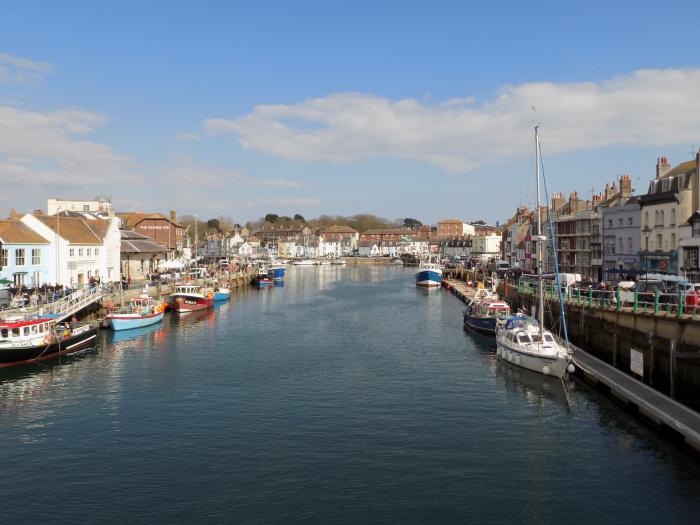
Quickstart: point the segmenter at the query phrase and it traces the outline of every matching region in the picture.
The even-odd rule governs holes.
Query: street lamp
[[[644,266],[645,272],[645,281],[648,286],[648,246],[649,236],[652,230],[647,223],[642,230],[645,238],[645,262]]]

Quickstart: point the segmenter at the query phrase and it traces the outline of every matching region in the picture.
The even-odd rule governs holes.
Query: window
[[[619,221],[619,226],[622,227],[623,225],[623,218],[619,218],[618,223]]]
[[[700,237],[700,221],[697,221],[692,224],[692,236],[695,237]],[[2,266],[2,264],[0,261],[0,266]]]
[[[84,212],[88,212],[89,210],[89,205],[83,205],[83,210]]]
[[[654,222],[655,226],[658,226],[659,224],[659,210],[655,211],[655,220]]]
[[[698,248],[686,248],[684,251],[684,266],[685,270],[693,270],[698,268]]]
[[[3,249],[1,250],[0,251],[0,267],[3,267],[8,265],[9,252],[7,249]],[[700,226],[700,223],[697,224]]]
[[[620,238],[618,240],[619,253],[621,254],[624,253],[623,250],[623,240],[624,239]]]
[[[40,249],[32,249],[32,265],[40,265],[41,263],[41,253]]]
[[[92,249],[91,248],[87,248],[87,252],[86,254],[87,256],[91,256],[92,252]]]
[[[610,228],[612,228],[613,224],[613,223],[612,219],[609,219],[608,223]]]
[[[78,251],[78,256],[82,257],[83,255],[83,248],[79,248]]]
[[[633,217],[629,217],[628,220],[628,224],[629,226],[633,226]]]
[[[75,252],[74,248],[70,248],[69,251],[69,255],[70,257],[74,257],[75,256]]]
[[[676,222],[676,212],[675,208],[671,210],[671,226],[675,226]]]
[[[660,250],[659,251],[663,249],[663,238],[662,234],[657,234],[657,241],[656,250]]]
[[[675,250],[676,239],[676,235],[677,234],[673,233],[671,235],[671,243],[670,248],[671,250]]]
[[[633,240],[630,236],[630,238],[628,238],[628,252],[629,254],[633,254],[634,253],[633,248]]]
[[[96,257],[99,256],[99,248],[95,248],[94,250],[94,254]]]
[[[649,224],[649,213],[647,212],[645,212],[645,225],[648,226]]]
[[[15,252],[15,265],[17,266],[21,266],[25,265],[25,250],[23,249],[16,249]]]
[[[662,209],[660,212],[660,225],[663,226],[665,225],[665,213]]]

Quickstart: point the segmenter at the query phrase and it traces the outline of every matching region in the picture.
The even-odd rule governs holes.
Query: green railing
[[[698,308],[697,300],[687,301],[684,291],[673,293],[647,292],[640,292],[636,290],[617,290],[603,289],[595,290],[591,288],[567,287],[563,290],[562,296],[564,303],[592,308],[600,308],[620,311],[624,310],[636,313],[647,313],[669,317],[688,318],[696,319]],[[517,283],[517,289],[519,293],[527,295],[536,296],[538,292],[538,283],[531,280],[520,279]],[[559,298],[555,283],[545,282],[543,286],[545,299],[558,302]]]

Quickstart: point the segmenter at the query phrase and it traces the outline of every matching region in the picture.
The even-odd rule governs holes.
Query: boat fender
[[[569,363],[567,366],[567,372],[571,373],[575,372],[575,365],[572,364],[574,363]]]
[[[542,373],[545,375],[549,375],[551,370],[550,370],[549,366],[545,365],[542,369]]]

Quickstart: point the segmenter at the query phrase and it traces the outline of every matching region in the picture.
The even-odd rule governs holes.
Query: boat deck
[[[572,345],[574,350],[573,359],[578,372],[593,383],[605,385],[614,397],[628,404],[630,408],[635,407],[640,414],[661,427],[666,427],[681,435],[687,445],[700,452],[700,414],[652,388],[624,372],[612,366],[581,349]],[[444,279],[443,284],[462,300],[466,302],[474,296],[476,290],[466,285],[464,281],[452,279]]]

